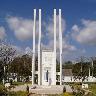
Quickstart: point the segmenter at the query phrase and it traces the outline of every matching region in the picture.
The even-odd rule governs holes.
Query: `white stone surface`
[[[88,84],[82,84],[82,88],[88,88]]]
[[[51,82],[51,85],[54,85],[54,81],[55,83],[54,79],[56,74],[54,74],[55,72],[54,71],[56,70],[53,70],[55,64],[54,61],[54,52],[50,50],[49,51],[47,50],[43,50],[42,53],[42,85],[49,85],[50,82]],[[48,81],[47,83],[46,77],[46,73],[48,69]],[[51,80],[51,81],[50,81],[50,80]]]
[[[56,25],[57,18],[56,9],[54,9],[54,46],[53,44],[54,48],[53,51],[51,51],[47,50],[44,54],[44,52],[43,50],[41,55],[41,36],[42,38],[41,33],[41,9],[39,9],[39,36],[38,40],[39,38],[38,43],[38,73],[37,71],[38,79],[38,85],[56,85],[56,32],[57,34],[56,30],[57,31],[56,29],[57,25],[59,26],[59,34],[60,32],[59,37],[60,41],[59,39],[60,46],[59,44],[60,50],[60,86],[62,83],[62,34],[61,30],[62,32],[61,27],[61,9],[59,9],[59,24],[57,24]],[[35,30],[36,22],[36,9],[34,9],[34,18],[33,33],[33,50],[32,65],[32,84],[34,84],[34,75],[36,74],[35,69],[35,32],[36,28]],[[48,80],[46,82],[46,77],[48,76]],[[42,61],[41,59],[42,57]],[[47,73],[48,75],[46,75]]]
[[[5,83],[5,87],[9,87],[10,85],[10,83]]]
[[[41,59],[41,9],[39,9],[39,36],[38,40],[39,38],[38,43],[38,85],[41,85],[41,76],[42,78],[41,73],[41,62],[42,64]]]
[[[30,93],[33,92],[31,93],[42,94],[62,94],[63,92],[63,87],[65,86],[66,90],[66,92],[70,92],[71,94],[72,90],[71,87],[69,85],[61,85],[63,86],[59,85],[55,85],[51,86],[37,86],[36,89],[30,89]]]
[[[35,66],[35,31],[36,27],[35,29],[36,25],[36,9],[34,9],[34,19],[33,32],[33,51],[32,64],[32,84],[34,84],[34,78]]]
[[[53,85],[56,85],[56,32],[57,31],[56,28],[57,26],[56,26],[57,24],[56,24],[56,9],[54,9],[54,66],[53,66],[53,69],[54,71],[53,71],[53,74],[54,74],[53,81],[52,81]],[[54,81],[54,82],[53,82]]]
[[[59,9],[59,41],[60,53],[60,85],[62,85],[62,31],[61,28],[62,30],[61,25],[62,27],[61,22],[61,9]]]

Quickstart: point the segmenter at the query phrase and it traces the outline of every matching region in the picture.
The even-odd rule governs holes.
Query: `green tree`
[[[79,62],[75,64],[74,64],[72,68],[72,72],[75,79],[81,79],[82,77],[82,81],[84,81],[86,77],[87,78],[89,75],[89,70],[90,62]],[[82,68],[81,69],[81,67],[82,67]]]
[[[73,65],[71,61],[67,61],[64,63],[62,68],[65,69],[72,69]]]
[[[2,64],[1,63],[2,66],[1,67],[3,70],[3,72],[1,71],[2,76],[1,77],[3,76],[3,78],[1,78],[1,80],[4,79],[4,82],[2,83],[4,83],[8,76],[7,75],[7,74],[9,71],[8,72],[9,64],[12,60],[15,54],[16,50],[9,44],[3,43],[5,42],[0,42],[0,61]],[[4,68],[2,68],[2,67],[3,67]]]
[[[96,77],[96,58],[94,58],[93,61],[93,67],[92,65],[92,61],[90,66],[91,68],[91,76],[92,74],[92,70],[93,72],[93,76]]]
[[[3,72],[4,74],[3,65],[2,61],[1,60],[0,63],[0,82],[1,82],[4,75]]]
[[[30,56],[28,55],[24,55],[20,57],[17,57],[14,59],[10,65],[10,72],[12,73],[16,73],[19,75],[17,76],[22,76],[26,77],[30,75],[31,75],[32,66],[31,68],[32,64],[31,66],[31,60],[32,60]]]

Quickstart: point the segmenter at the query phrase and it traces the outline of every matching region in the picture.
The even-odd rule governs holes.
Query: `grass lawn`
[[[17,92],[10,92],[9,91],[8,96],[28,96],[28,93],[23,91],[19,91]]]
[[[47,95],[50,96],[76,96],[71,94],[70,94],[66,92],[67,93],[65,93],[58,95],[54,94],[56,95]]]
[[[9,92],[4,86],[0,84],[0,96],[28,96],[28,92],[24,91],[13,92]]]
[[[96,96],[96,83],[88,83],[89,87],[88,90],[91,91],[89,95],[87,96]],[[74,86],[74,88],[77,88],[75,89],[80,88],[81,90],[81,84],[79,83],[71,83],[73,84],[68,84]]]
[[[92,91],[93,95],[96,96],[96,84],[95,83],[93,84],[89,84],[89,90]]]

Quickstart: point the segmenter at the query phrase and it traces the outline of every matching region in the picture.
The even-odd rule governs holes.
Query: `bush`
[[[0,85],[0,96],[7,96],[7,89],[2,85]]]
[[[65,96],[71,96],[69,93],[65,92],[64,95]]]
[[[64,85],[63,89],[63,93],[66,92],[66,87]]]
[[[28,92],[23,91],[13,92],[10,91],[9,93],[6,88],[2,85],[0,85],[0,96],[28,96]]]
[[[92,93],[88,93],[88,94],[84,96],[96,96],[96,95]]]
[[[28,96],[28,93],[24,91],[19,91],[17,92],[10,92],[9,91],[8,96]]]
[[[78,89],[76,95],[77,96],[84,96],[85,93],[84,90]]]

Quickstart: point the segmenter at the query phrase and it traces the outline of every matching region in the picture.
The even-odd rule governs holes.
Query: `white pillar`
[[[53,70],[54,74],[53,81],[54,79],[54,84],[52,85],[56,85],[56,9],[54,9],[54,66]]]
[[[61,25],[61,9],[59,9],[59,41],[60,53],[60,85],[62,85],[62,31],[61,28],[62,30]]]
[[[39,34],[38,47],[38,85],[41,85],[41,9],[39,9]]]
[[[36,21],[36,9],[34,9],[34,19],[33,32],[33,51],[32,64],[32,86],[34,83],[34,77],[35,73],[34,75],[35,71],[35,27],[36,23],[35,25]]]

